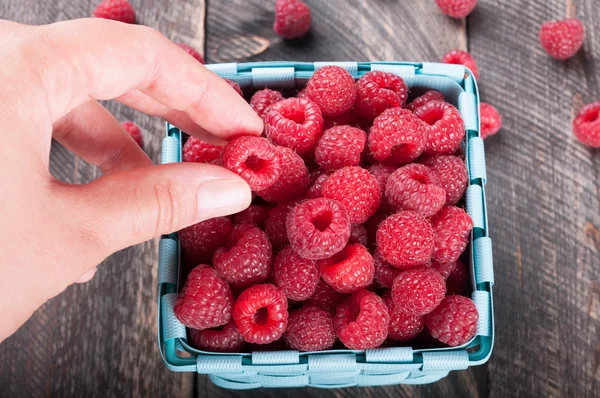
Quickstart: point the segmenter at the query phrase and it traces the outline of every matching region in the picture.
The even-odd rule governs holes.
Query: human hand
[[[119,122],[97,100],[115,99],[140,111],[166,119],[192,135],[214,142],[221,142],[239,134],[259,135],[262,130],[262,121],[231,87],[159,33],[149,28],[98,19],[86,19],[35,27],[0,20],[0,118],[3,124],[0,151],[0,287],[4,299],[0,302],[0,342],[14,332],[38,307],[73,283],[90,280],[99,262],[116,251],[209,218],[238,212],[250,205],[251,195],[248,185],[235,174],[217,166],[186,163],[154,166],[145,154],[120,126]],[[52,138],[102,170],[104,176],[86,185],[70,185],[56,180],[49,172],[49,157]]]

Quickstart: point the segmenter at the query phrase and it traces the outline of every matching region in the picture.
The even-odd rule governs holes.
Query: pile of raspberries
[[[479,312],[468,297],[468,271],[460,258],[469,242],[473,221],[460,205],[469,177],[460,151],[466,130],[458,110],[437,91],[428,91],[409,102],[408,87],[400,76],[380,71],[369,72],[356,81],[345,69],[332,65],[318,69],[303,89],[286,99],[281,92],[268,89],[256,91],[248,103],[264,121],[264,137],[238,136],[221,148],[190,136],[184,146],[183,161],[218,164],[240,175],[250,185],[255,197],[250,207],[239,214],[207,220],[179,231],[183,262],[182,273],[189,272],[174,309],[176,317],[189,328],[190,342],[200,350],[236,353],[246,348],[277,349],[289,348],[301,351],[327,350],[337,345],[359,350],[404,343],[413,340],[456,346],[467,343],[476,333]]]

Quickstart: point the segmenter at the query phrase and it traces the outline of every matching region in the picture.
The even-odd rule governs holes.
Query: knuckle
[[[178,190],[171,181],[167,180],[158,184],[153,187],[156,206],[156,219],[155,236],[162,234],[173,232],[179,228],[189,206],[184,194]]]

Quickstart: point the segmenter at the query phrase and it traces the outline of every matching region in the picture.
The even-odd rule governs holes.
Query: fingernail
[[[214,179],[205,181],[201,184],[198,190],[198,204],[202,218],[208,218],[232,214],[243,210],[249,206],[251,202],[251,192],[249,187],[246,182],[241,179]]]

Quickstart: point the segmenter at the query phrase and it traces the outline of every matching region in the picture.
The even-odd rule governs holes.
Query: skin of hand
[[[45,302],[73,283],[88,281],[93,275],[97,265],[114,252],[207,219],[241,211],[250,205],[251,195],[249,187],[238,175],[218,166],[190,163],[155,165],[121,127],[118,121],[96,101],[114,99],[145,113],[166,119],[190,134],[213,143],[223,143],[237,135],[260,135],[263,122],[230,86],[158,32],[150,28],[99,19],[82,19],[42,26],[28,26],[0,20],[0,119],[3,123],[0,150],[0,315],[0,342],[13,333]],[[86,185],[70,185],[55,179],[49,172],[49,158],[52,138],[103,171],[103,176]]]

